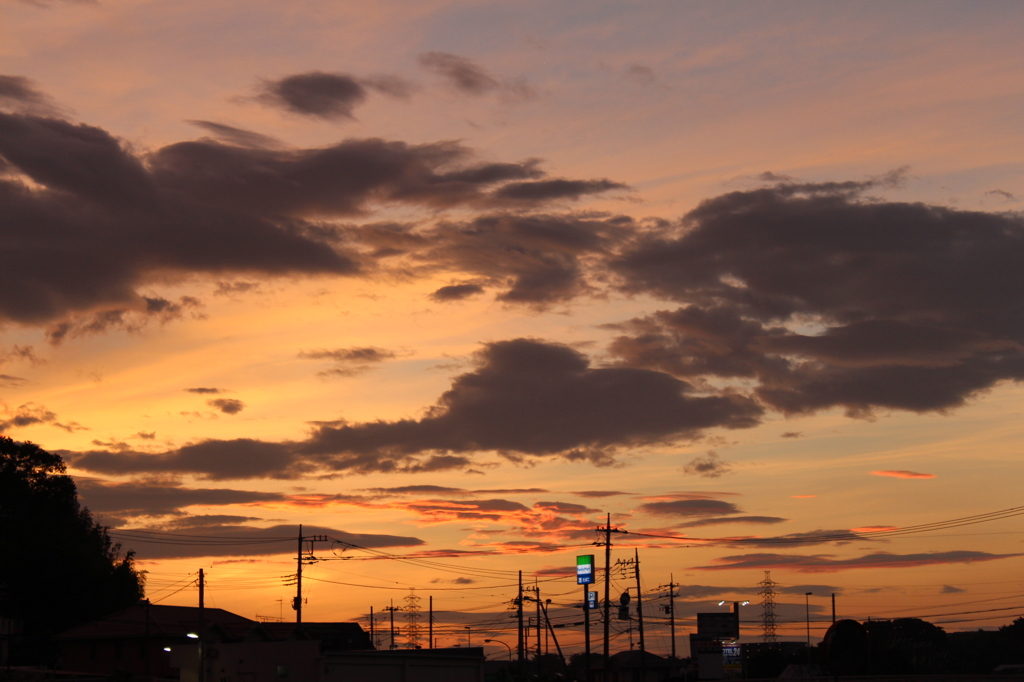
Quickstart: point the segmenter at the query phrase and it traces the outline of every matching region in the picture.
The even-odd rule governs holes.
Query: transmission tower
[[[775,604],[775,586],[778,584],[770,578],[770,571],[765,570],[765,579],[757,584],[762,588],[760,592],[762,609],[762,625],[763,631],[762,638],[764,643],[772,644],[777,643]]]
[[[405,604],[403,610],[405,611],[406,629],[405,635],[408,648],[413,649],[418,648],[420,635],[420,607],[419,602],[421,598],[415,594],[415,588],[410,588],[410,592],[404,599]]]

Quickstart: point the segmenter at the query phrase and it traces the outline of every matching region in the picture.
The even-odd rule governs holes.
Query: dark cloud
[[[85,505],[94,512],[106,515],[114,514],[120,517],[157,516],[183,514],[185,508],[192,506],[220,506],[284,501],[285,496],[280,494],[229,489],[205,488],[191,489],[168,483],[143,480],[120,483],[108,482],[85,478],[77,478],[76,484]]]
[[[441,77],[458,90],[464,93],[472,95],[483,95],[500,89],[503,85],[498,79],[467,58],[449,53],[441,52],[428,52],[419,56],[418,61],[421,66],[431,72]]]
[[[752,589],[748,586],[742,587],[714,586],[695,585],[680,585],[678,591],[678,596],[684,599],[701,599],[709,597],[718,597],[722,595],[741,594],[748,592]]]
[[[276,80],[267,80],[262,83],[257,99],[263,103],[282,108],[293,113],[329,120],[353,117],[353,110],[367,99],[369,89],[400,98],[407,98],[413,89],[411,84],[397,76],[381,76],[369,78],[359,78],[346,74],[314,71],[284,77]]]
[[[34,366],[46,364],[45,360],[41,359],[36,355],[32,346],[25,346],[13,345],[9,351],[0,352],[0,365],[15,361],[24,361]]]
[[[685,523],[675,525],[674,528],[686,528],[715,525],[742,523],[751,524],[775,524],[784,522],[789,520],[781,517],[763,516],[728,516],[726,517],[701,519]]]
[[[553,511],[558,513],[575,514],[588,514],[598,512],[602,510],[589,508],[584,505],[562,502],[552,502],[540,501],[533,504],[534,508]]]
[[[241,147],[254,148],[279,148],[285,146],[282,142],[271,137],[258,133],[215,122],[200,120],[188,120],[189,123],[205,130],[219,140]]]
[[[463,224],[398,228],[376,225],[342,228],[335,221],[365,214],[380,205],[406,204],[434,209],[515,206],[517,211],[535,208],[554,198],[569,198],[604,188],[609,181],[554,180],[546,191],[524,190],[523,181],[547,182],[536,158],[517,163],[478,163],[469,149],[452,142],[413,145],[378,139],[353,139],[318,149],[281,148],[247,131],[209,122],[197,123],[230,144],[209,138],[167,145],[143,155],[103,129],[35,115],[0,113],[0,161],[8,171],[0,177],[0,237],[7,246],[0,255],[0,320],[49,325],[51,341],[115,329],[137,330],[153,319],[163,323],[201,305],[196,299],[168,300],[138,292],[145,285],[196,274],[216,276],[361,275],[373,273],[382,259],[404,254],[415,258],[418,272],[469,266],[468,273],[481,276],[481,285],[507,287],[506,301],[564,300],[585,290],[583,260],[609,248],[615,226],[612,219],[486,217]],[[11,96],[30,97],[20,81],[4,81]],[[539,250],[546,240],[553,245],[550,255]],[[221,289],[216,293],[238,293],[242,288]]]
[[[26,383],[27,379],[24,378],[6,374],[0,374],[0,386],[9,387],[13,387],[20,386]]]
[[[190,296],[182,296],[176,303],[160,297],[142,296],[138,306],[133,309],[126,308],[112,309],[84,315],[74,315],[57,324],[50,326],[46,331],[47,338],[53,345],[58,345],[67,339],[71,339],[109,332],[113,330],[121,330],[131,333],[137,333],[143,330],[152,322],[164,324],[183,317],[189,310],[194,318],[202,319],[203,315],[194,311],[203,307],[202,301]]]
[[[476,494],[528,494],[547,493],[551,491],[541,488],[511,488],[509,489],[478,489],[470,491]]]
[[[0,233],[13,247],[4,250],[0,272],[0,317],[27,323],[45,322],[103,306],[110,307],[93,320],[94,328],[116,324],[127,309],[148,314],[152,304],[134,290],[154,273],[250,270],[279,274],[291,271],[353,273],[354,263],[327,246],[302,237],[293,229],[284,229],[255,214],[231,213],[212,206],[202,206],[179,191],[159,187],[150,171],[118,141],[100,129],[52,119],[0,114],[0,155],[46,189],[29,189],[13,179],[0,180]]]
[[[354,347],[349,348],[330,350],[323,350],[301,351],[298,357],[312,359],[328,359],[339,362],[381,362],[395,357],[395,352],[384,349],[372,347]]]
[[[417,88],[413,83],[401,77],[394,75],[378,75],[376,76],[364,77],[359,80],[367,88],[401,99],[406,99],[410,97]]]
[[[847,559],[838,559],[828,555],[806,555],[750,554],[727,556],[717,559],[718,564],[695,567],[701,570],[759,569],[763,570],[781,569],[802,573],[821,573],[855,569],[874,568],[897,568],[960,563],[975,563],[1019,556],[1022,554],[995,554],[973,551],[948,551],[901,555],[884,552],[880,552]]]
[[[527,182],[516,182],[507,184],[495,191],[494,196],[501,200],[511,200],[515,201],[526,200],[531,202],[564,199],[578,199],[585,195],[602,193],[615,189],[626,189],[626,185],[605,179],[586,181],[582,180],[549,179]]]
[[[111,535],[127,549],[136,550],[136,559],[143,560],[204,557],[244,556],[261,556],[293,553],[299,527],[292,525],[277,525],[263,528],[232,523],[217,523],[215,515],[209,523],[187,526],[191,532],[201,531],[201,535],[219,537],[220,541],[189,544],[183,543],[167,544],[166,537],[154,536],[149,533],[164,533],[182,528],[173,521],[166,525],[152,526],[136,529],[112,530]],[[341,530],[304,524],[303,531],[311,534],[326,535],[330,540],[368,548],[413,547],[423,545],[424,541],[416,537],[352,533]]]
[[[335,367],[317,372],[321,376],[352,376],[371,370],[373,365],[395,358],[397,354],[392,350],[374,347],[352,347],[330,350],[324,349],[305,351],[300,351],[298,357],[306,359],[321,360],[330,360],[335,363]]]
[[[134,451],[116,452],[97,450],[85,452],[58,452],[62,457],[77,469],[112,475],[135,474],[193,473],[212,479],[279,477],[297,476],[310,471],[312,467],[304,465],[294,454],[294,443],[271,443],[249,439],[204,441],[159,454]]]
[[[813,584],[801,584],[803,585],[776,586],[775,590],[780,593],[784,594],[805,595],[808,591],[816,595],[825,595],[833,593],[839,594],[843,592],[844,588],[837,586]]]
[[[535,515],[529,507],[514,501],[502,499],[461,499],[459,500],[419,500],[398,503],[397,508],[416,514],[421,520],[432,523],[439,523],[485,521],[493,523],[507,523],[518,525],[531,522]]]
[[[625,75],[632,80],[645,86],[653,83],[656,77],[654,71],[649,67],[637,64],[630,64],[625,71]]]
[[[76,422],[69,422],[63,423],[59,421],[55,413],[43,406],[32,403],[26,403],[21,405],[12,413],[8,411],[6,417],[0,420],[0,433],[14,429],[37,425],[47,425],[62,429],[70,433],[89,429]]]
[[[715,451],[710,451],[704,456],[698,456],[689,461],[683,468],[684,473],[691,475],[695,475],[706,478],[717,478],[731,471],[730,465],[726,462],[720,459]]]
[[[1015,195],[1007,191],[999,189],[987,191],[986,190],[985,195],[997,196],[1004,199],[1010,201],[1015,201],[1016,199]]]
[[[374,488],[366,489],[366,491],[377,495],[421,495],[450,496],[461,497],[473,494],[473,492],[462,488],[458,488],[432,485],[409,485],[384,488]]]
[[[219,394],[225,392],[225,389],[216,388],[212,387],[197,387],[193,388],[188,388],[184,390],[187,392],[197,394]]]
[[[246,439],[204,441],[160,454],[99,451],[66,454],[77,468],[100,472],[167,472],[192,473],[213,478],[292,477],[314,473],[422,472],[466,468],[473,453],[492,450],[513,459],[531,456],[559,456],[605,463],[617,449],[693,438],[711,427],[743,428],[755,425],[762,411],[750,400],[737,396],[697,396],[686,383],[657,372],[624,368],[591,368],[587,357],[567,346],[526,339],[489,343],[478,355],[479,368],[458,377],[423,418],[316,426],[306,441],[273,443]]]
[[[260,288],[259,282],[237,281],[229,282],[225,281],[221,281],[217,283],[217,288],[213,294],[217,296],[228,296],[256,291]]]
[[[949,585],[944,585],[940,591],[941,594],[954,594],[963,593],[967,590],[953,586]]]
[[[574,491],[573,494],[586,498],[601,498],[622,495],[628,495],[632,493],[617,491]]]
[[[843,406],[851,416],[868,415],[875,409],[902,409],[922,412],[954,408],[1001,381],[1024,379],[1024,245],[1024,220],[1019,215],[972,212],[918,204],[882,202],[864,196],[890,180],[811,184],[784,181],[771,187],[723,195],[703,202],[686,216],[676,234],[652,233],[611,261],[627,292],[643,292],[682,302],[685,307],[630,321],[611,350],[629,366],[655,368],[697,381],[732,378],[755,381],[754,395],[764,404],[786,414]]]
[[[24,77],[5,75],[0,74],[0,109],[5,109],[27,113],[41,113],[46,114],[55,112],[55,108],[49,97],[37,89],[32,81]]]
[[[462,300],[469,297],[482,293],[485,289],[481,286],[476,284],[458,284],[441,287],[431,294],[430,299],[441,302]]]
[[[240,413],[245,407],[243,401],[236,399],[220,398],[206,401],[208,405],[217,409],[224,414],[232,415]]]
[[[683,499],[679,500],[667,500],[644,503],[638,507],[638,511],[654,515],[691,517],[718,516],[737,514],[741,511],[737,506],[731,503],[719,500],[703,499]]]
[[[627,217],[583,217],[560,215],[499,215],[483,215],[468,222],[442,222],[424,233],[430,245],[418,254],[418,259],[433,266],[479,276],[478,286],[487,284],[504,289],[497,298],[505,302],[541,306],[574,298],[592,290],[587,275],[587,264],[610,253],[616,245],[628,238],[634,225]],[[462,288],[448,291],[459,294],[474,293],[473,289]]]
[[[845,545],[855,540],[867,542],[871,540],[870,536],[858,534],[858,531],[866,531],[870,529],[818,529],[813,531],[796,532],[777,536],[755,537],[742,537],[731,540],[729,544],[739,547],[772,547],[776,548],[782,545],[796,545],[807,546],[829,544],[833,543],[837,546]]]
[[[259,99],[266,103],[284,108],[290,112],[325,119],[351,118],[353,109],[366,99],[367,92],[364,86],[355,78],[349,75],[318,72],[310,72],[288,76],[277,80],[266,81],[262,84]]]
[[[688,437],[713,426],[740,428],[756,424],[759,408],[744,399],[727,396],[705,397],[689,396],[690,387],[663,374],[622,368],[592,369],[586,357],[568,347],[526,339],[489,343],[479,355],[480,366],[476,371],[456,377],[452,386],[423,419],[320,428],[303,448],[311,455],[385,453],[398,457],[432,451],[472,452],[484,449],[526,455],[568,455],[574,451],[593,452],[626,445],[639,445]]]
[[[779,435],[782,438],[793,438],[791,439],[799,438],[803,436],[802,432],[790,431],[792,432],[785,432]]]
[[[191,529],[215,526],[232,525],[244,523],[250,521],[261,521],[260,517],[255,517],[220,514],[205,514],[203,515],[195,515],[176,517],[167,522],[167,527],[175,529]]]

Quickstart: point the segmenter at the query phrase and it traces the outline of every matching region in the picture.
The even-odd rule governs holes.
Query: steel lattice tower
[[[419,605],[420,597],[415,594],[415,588],[410,588],[410,593],[404,598],[405,604],[404,608],[406,624],[406,640],[408,648],[417,648],[420,636],[420,607]]]
[[[775,603],[775,592],[774,588],[777,583],[770,578],[770,571],[766,570],[764,580],[757,584],[762,588],[760,592],[762,609],[762,625],[763,631],[762,638],[764,643],[772,644],[777,642],[776,626]]]

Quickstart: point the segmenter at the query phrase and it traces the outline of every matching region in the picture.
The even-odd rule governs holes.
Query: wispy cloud
[[[1019,553],[1009,554],[996,554],[974,551],[946,551],[903,555],[884,552],[880,552],[847,559],[836,558],[832,555],[747,554],[727,556],[717,559],[715,564],[695,567],[699,570],[713,571],[743,569],[783,569],[800,573],[825,573],[856,569],[889,569],[948,564],[969,564],[1023,556]]]
[[[931,479],[936,478],[935,474],[917,472],[905,470],[880,470],[878,471],[872,471],[871,474],[876,476],[897,478],[906,479]]]

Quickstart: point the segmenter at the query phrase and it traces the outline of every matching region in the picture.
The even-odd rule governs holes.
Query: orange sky
[[[1019,498],[1024,319],[1021,7],[1004,2],[869,2],[839,7],[783,1],[728,6],[653,2],[380,2],[357,7],[313,0],[290,2],[10,0],[0,10],[0,432],[64,454],[85,502],[148,571],[150,599],[171,604],[194,603],[193,573],[206,569],[210,603],[245,615],[292,618],[290,574],[298,525],[407,562],[320,542],[306,582],[306,620],[362,619],[415,589],[440,611],[439,641],[453,645],[470,628],[508,642],[516,571],[540,580],[557,619],[573,623],[579,591],[568,572],[577,554],[601,552],[594,529],[611,513],[617,561],[641,552],[645,597],[661,603],[671,575],[679,585],[680,650],[697,611],[721,610],[718,601],[746,600],[744,637],[757,638],[763,571],[778,582],[782,635],[803,637],[803,593],[810,590],[813,634],[824,634],[835,592],[839,617],[925,616],[951,630],[998,626],[1024,613],[1021,536],[1014,516],[900,534],[901,530],[1016,507]],[[652,651],[669,651],[664,615],[653,605],[647,614]],[[616,647],[630,637],[617,621]]]

